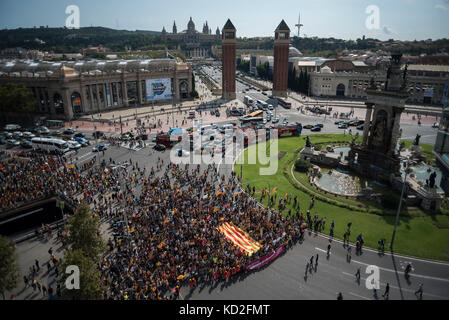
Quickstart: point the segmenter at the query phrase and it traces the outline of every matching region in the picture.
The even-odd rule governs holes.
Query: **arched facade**
[[[82,102],[81,94],[80,93],[75,91],[75,92],[72,93],[71,98],[71,105],[73,112],[74,115],[77,115],[83,113]]]
[[[336,94],[338,96],[344,97],[345,95],[345,85],[340,83],[337,87]]]
[[[64,114],[64,103],[62,95],[60,93],[56,92],[53,97],[53,100],[55,112],[57,114]]]

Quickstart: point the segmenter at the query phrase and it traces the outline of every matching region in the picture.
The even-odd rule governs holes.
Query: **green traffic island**
[[[300,211],[304,216],[309,208],[313,216],[316,212],[320,217],[326,217],[326,227],[322,232],[329,235],[330,222],[335,220],[334,237],[342,240],[348,223],[352,222],[352,235],[350,240],[355,241],[354,235],[363,234],[365,246],[377,249],[379,239],[390,239],[393,231],[400,194],[389,187],[380,187],[374,191],[382,193],[380,199],[370,201],[333,194],[317,188],[310,183],[306,172],[295,171],[295,163],[306,143],[304,137],[293,137],[279,140],[279,147],[278,154],[285,154],[279,160],[277,173],[272,176],[259,176],[259,169],[265,167],[258,162],[253,165],[243,164],[243,186],[246,190],[247,185],[256,189],[255,197],[259,200],[262,205],[275,209],[286,216],[296,217]],[[449,242],[449,204],[446,198],[439,213],[431,212],[411,205],[402,207],[395,245],[396,253],[430,259],[449,261],[449,251],[446,247]],[[346,146],[352,142],[351,136],[322,134],[310,136],[311,145],[332,146]],[[272,205],[268,199],[272,196],[278,198],[283,197],[288,193],[293,198],[297,197],[300,209],[293,207],[293,201],[280,211],[276,200]],[[234,168],[236,174],[240,177],[241,165],[236,164]],[[248,151],[257,146],[250,146],[242,155],[247,159]],[[315,200],[314,206],[310,209],[310,200],[313,196]],[[269,196],[263,196],[263,190],[270,190]],[[423,145],[423,150],[429,147]],[[276,186],[276,193],[272,192]]]

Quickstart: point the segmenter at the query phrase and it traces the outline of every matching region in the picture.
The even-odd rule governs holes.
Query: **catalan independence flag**
[[[261,245],[249,237],[249,235],[245,232],[231,223],[225,223],[217,229],[226,236],[225,237],[229,240],[235,245],[243,252],[250,256],[256,252],[261,248]]]

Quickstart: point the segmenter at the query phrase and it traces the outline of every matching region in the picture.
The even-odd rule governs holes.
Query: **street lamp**
[[[412,172],[410,168],[408,167],[414,162],[412,162],[408,160],[405,163],[406,167],[405,170],[405,174],[401,196],[397,213],[396,218],[394,229],[391,242],[390,244],[390,248],[391,250],[393,249],[393,245],[395,238],[396,233],[398,224],[399,222],[399,218],[402,207],[403,197],[404,199],[404,194],[406,189],[407,179],[408,174]]]

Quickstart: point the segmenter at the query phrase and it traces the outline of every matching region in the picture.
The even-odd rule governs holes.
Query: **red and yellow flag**
[[[226,236],[225,237],[229,240],[235,245],[243,252],[249,256],[251,256],[261,248],[261,245],[255,241],[245,232],[231,223],[225,223],[217,229]]]

